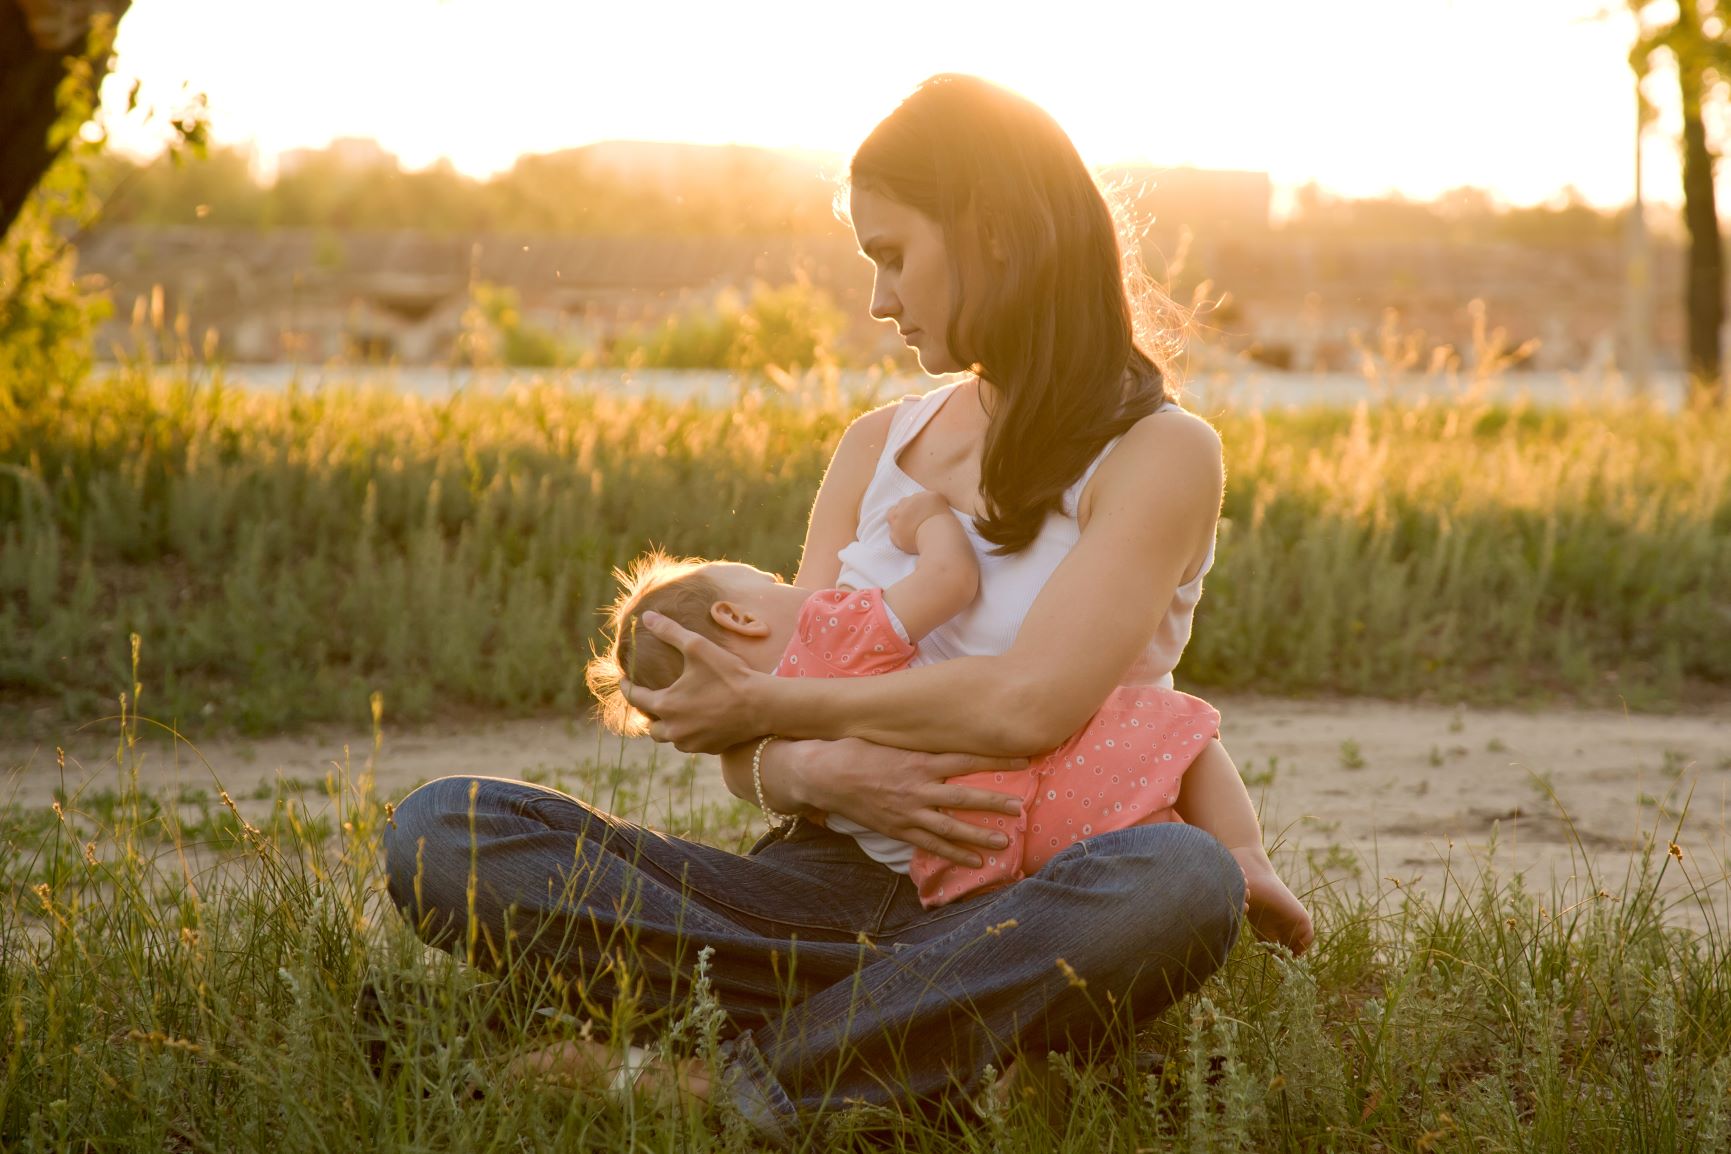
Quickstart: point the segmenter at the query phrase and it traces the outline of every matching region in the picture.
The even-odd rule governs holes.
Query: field
[[[792,569],[809,494],[849,411],[834,399],[752,394],[727,411],[534,390],[431,402],[360,391],[256,396],[180,375],[139,372],[43,397],[0,426],[0,733],[10,789],[0,817],[0,1145],[10,1149],[669,1149],[753,1149],[725,1120],[498,1081],[508,1055],[563,1028],[533,1013],[548,991],[498,984],[416,944],[381,893],[377,841],[388,803],[431,768],[397,751],[467,731],[480,749],[522,750],[524,725],[554,730],[544,760],[503,763],[656,825],[732,847],[751,837],[751,811],[716,792],[710,766],[598,742],[582,726],[581,663],[612,567],[649,542]],[[1731,664],[1731,419],[1637,408],[1537,410],[1482,397],[1331,412],[1218,414],[1231,476],[1221,549],[1181,684],[1224,697],[1245,741],[1235,747],[1293,880],[1318,915],[1318,946],[1298,962],[1241,941],[1225,971],[1137,1039],[1146,1062],[1057,1067],[1061,1105],[955,1100],[931,1118],[842,1115],[810,1148],[929,1150],[1719,1150],[1731,1136],[1731,927],[1725,883],[1725,707]],[[270,733],[317,723],[316,755],[286,774]],[[674,1022],[632,1021],[628,1005],[601,1024],[666,1035]],[[1232,697],[1248,689],[1312,702]]]
[[[1610,713],[1535,719],[1522,714],[1371,704],[1295,733],[1330,710],[1225,702],[1240,724],[1239,759],[1266,806],[1283,798],[1279,860],[1318,916],[1319,943],[1297,962],[1242,940],[1225,970],[1137,1039],[1143,1064],[1058,1065],[1054,1094],[1003,1107],[959,1096],[935,1116],[897,1119],[853,1111],[810,1133],[805,1149],[1014,1151],[1269,1150],[1720,1150],[1731,1129],[1731,973],[1723,807],[1727,767],[1678,752],[1641,767],[1657,796],[1610,825],[1560,809],[1558,799],[1601,809],[1618,793],[1562,744],[1581,742],[1615,767],[1609,744],[1642,735]],[[283,750],[229,740],[199,752],[132,718],[81,740],[107,747],[86,763],[39,761],[3,821],[0,994],[9,1032],[0,1069],[0,1137],[8,1149],[313,1150],[365,1141],[377,1150],[757,1149],[723,1119],[698,1118],[642,1098],[626,1109],[591,1094],[502,1081],[504,1063],[519,1050],[563,1035],[531,1010],[556,999],[544,985],[505,986],[416,943],[382,892],[377,839],[391,799],[448,743],[458,758],[496,749],[494,767],[542,780],[637,819],[733,848],[758,828],[749,809],[720,795],[711,766],[607,746],[560,723],[497,723],[461,739],[328,734],[303,777],[283,773]],[[1417,839],[1395,819],[1449,811],[1475,785],[1506,810],[1455,842],[1443,817]],[[1414,756],[1430,741],[1454,741],[1430,799],[1412,798]],[[599,1027],[663,1037],[675,1022],[594,1006]],[[1360,822],[1367,808],[1381,815],[1368,833],[1293,817],[1295,811]],[[1725,725],[1665,734],[1668,747],[1725,738]],[[1550,774],[1520,747],[1549,745]],[[1332,795],[1375,794],[1366,808]]]
[[[736,407],[712,408],[533,388],[432,400],[359,390],[253,394],[193,376],[140,369],[111,380],[53,389],[0,424],[0,724],[46,736],[60,723],[108,714],[128,682],[128,635],[145,639],[148,714],[194,733],[366,718],[371,693],[383,693],[393,719],[583,710],[581,663],[612,589],[610,571],[649,544],[792,572],[812,492],[850,410],[833,397],[747,392]],[[1403,699],[1505,703],[1554,700],[1666,711],[1726,698],[1731,657],[1731,414],[1679,415],[1635,406],[1537,409],[1481,397],[1441,403],[1213,415],[1227,444],[1229,480],[1219,557],[1180,676],[1188,687],[1281,694],[1369,694]]]

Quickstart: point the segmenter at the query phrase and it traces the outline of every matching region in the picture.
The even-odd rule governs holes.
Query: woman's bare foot
[[[1281,944],[1296,956],[1304,953],[1314,941],[1314,929],[1310,915],[1303,905],[1276,873],[1266,854],[1259,848],[1231,851],[1246,876],[1246,916],[1253,930],[1260,938]]]
[[[708,1067],[699,1059],[669,1062],[632,1046],[623,1055],[610,1045],[596,1040],[577,1038],[530,1050],[511,1059],[502,1070],[504,1080],[528,1080],[624,1095],[637,1092],[655,1100],[675,1099],[696,1107],[707,1101],[710,1090]]]

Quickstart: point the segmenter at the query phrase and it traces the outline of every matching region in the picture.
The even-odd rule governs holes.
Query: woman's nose
[[[898,316],[900,311],[899,300],[883,276],[875,277],[870,309],[870,314],[874,319],[891,320]]]

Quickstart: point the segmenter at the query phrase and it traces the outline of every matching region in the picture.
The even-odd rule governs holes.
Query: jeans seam
[[[893,882],[884,888],[884,894],[870,925],[869,932],[873,937],[882,936],[884,926],[894,905],[899,883]]]

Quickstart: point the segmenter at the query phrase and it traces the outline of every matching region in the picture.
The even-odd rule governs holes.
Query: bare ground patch
[[[1244,697],[1220,699],[1225,739],[1263,813],[1268,839],[1297,884],[1350,884],[1383,891],[1414,886],[1436,893],[1449,879],[1473,880],[1488,866],[1502,875],[1524,870],[1530,891],[1573,902],[1604,888],[1616,894],[1644,861],[1663,870],[1678,922],[1701,928],[1730,928],[1728,805],[1731,800],[1731,715],[1662,716],[1574,710],[1484,710],[1366,701],[1298,701]],[[396,729],[387,725],[373,768],[379,794],[394,801],[420,782],[457,772],[526,778],[563,787],[617,812],[676,831],[691,827],[693,812],[728,815],[721,825],[749,823],[726,794],[713,758],[684,756],[642,740],[622,741],[565,718]],[[225,790],[258,806],[286,781],[312,800],[344,765],[353,778],[374,753],[371,731],[359,725],[263,739],[222,738],[196,748],[147,733],[141,747],[140,780],[151,791]],[[107,726],[68,733],[58,739],[68,756],[63,777],[53,744],[0,740],[0,805],[46,807],[63,784],[69,795],[119,786],[117,733]]]

